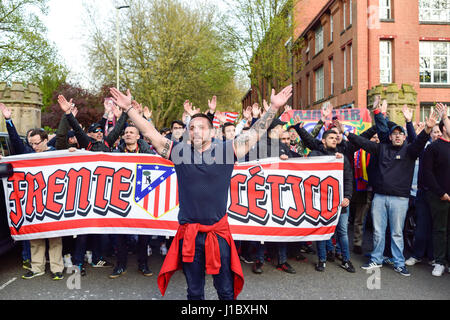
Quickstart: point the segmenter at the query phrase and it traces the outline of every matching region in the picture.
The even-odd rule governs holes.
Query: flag
[[[225,112],[226,122],[234,123],[239,116],[239,113],[237,112]],[[220,123],[217,117],[215,115],[213,122],[214,128],[218,128],[220,127]]]

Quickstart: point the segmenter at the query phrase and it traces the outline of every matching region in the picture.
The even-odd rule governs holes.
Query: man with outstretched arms
[[[278,95],[272,90],[271,107],[250,129],[233,140],[225,141],[213,141],[214,131],[211,119],[200,113],[193,116],[187,128],[190,143],[171,141],[161,135],[154,126],[141,117],[131,104],[132,98],[129,89],[126,95],[114,88],[110,90],[116,104],[122,108],[146,138],[150,140],[155,149],[161,156],[174,162],[178,181],[180,205],[178,218],[180,226],[158,277],[158,284],[163,295],[173,273],[182,267],[187,281],[188,299],[204,299],[205,272],[213,275],[214,283],[219,299],[235,299],[241,291],[244,283],[240,261],[231,234],[226,213],[229,187],[235,161],[245,156],[267,130],[274,119],[279,109],[285,105],[292,94],[292,86],[287,86]]]

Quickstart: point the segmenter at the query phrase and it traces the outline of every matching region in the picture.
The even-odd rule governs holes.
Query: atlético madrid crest
[[[157,219],[163,216],[175,208],[179,205],[178,194],[178,187],[175,172],[175,168],[172,166],[167,166],[159,164],[138,164],[136,172],[135,189],[134,199],[137,204],[152,216]]]

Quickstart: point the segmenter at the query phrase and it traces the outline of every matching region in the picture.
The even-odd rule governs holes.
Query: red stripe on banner
[[[149,198],[149,194],[148,194],[144,197],[144,201],[143,206],[146,211],[148,211]]]
[[[336,226],[327,227],[311,228],[295,228],[273,227],[268,227],[246,226],[230,225],[230,229],[232,234],[250,235],[273,236],[300,236],[317,235],[321,235],[334,234]]]
[[[34,167],[54,165],[62,165],[71,163],[88,162],[101,162],[124,163],[140,163],[149,164],[153,163],[158,164],[174,167],[174,165],[171,161],[164,159],[160,157],[148,156],[144,157],[140,156],[115,156],[107,155],[98,154],[94,155],[90,155],[63,157],[40,159],[19,160],[15,161],[11,161],[13,168],[19,168]]]
[[[155,189],[154,193],[155,192],[154,209],[153,216],[156,218],[158,218],[159,214],[159,202],[160,190],[160,186],[159,186]]]
[[[247,170],[251,168],[256,166],[260,166],[264,169],[269,170],[287,170],[310,171],[334,171],[343,170],[345,164],[341,163],[289,163],[278,162],[280,163],[264,164],[242,165],[236,165],[234,170]]]
[[[165,184],[166,182],[165,200],[165,206],[164,213],[168,212],[170,208],[170,198],[171,184],[171,176],[170,176],[166,179]]]
[[[101,219],[84,219],[54,222],[44,223],[20,227],[20,232],[17,232],[15,228],[11,227],[10,229],[11,235],[24,235],[62,230],[74,230],[84,228],[92,228],[96,227],[101,228],[145,228],[158,229],[177,230],[179,225],[177,221],[171,221],[143,219],[117,218],[105,218]]]

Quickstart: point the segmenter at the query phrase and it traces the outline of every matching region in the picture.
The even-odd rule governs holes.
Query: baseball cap
[[[88,133],[95,132],[96,129],[98,128],[102,129],[102,126],[98,123],[93,123],[88,129]]]
[[[389,131],[390,136],[394,131],[395,130],[401,130],[399,131],[405,134],[405,131],[403,127],[399,125],[394,125],[396,126],[391,127]]]
[[[287,124],[287,122],[284,122],[279,119],[280,118],[275,118],[269,127],[268,130],[269,131],[275,128],[275,127],[279,125],[283,126]]]

